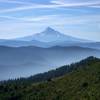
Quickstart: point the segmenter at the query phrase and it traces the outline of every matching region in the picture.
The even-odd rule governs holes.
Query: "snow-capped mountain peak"
[[[48,30],[48,32],[52,32],[56,30],[52,29],[54,28],[48,27],[44,30],[47,32]]]
[[[34,37],[34,39],[39,41],[46,42],[52,42],[58,40],[58,37],[59,39],[61,35],[64,35],[62,34],[61,33],[56,31],[53,29],[49,27],[47,27],[43,32],[35,34]]]
[[[56,35],[56,36],[61,34],[61,33],[57,31],[50,27],[48,27],[42,32],[38,34],[52,35]]]
[[[19,40],[30,41],[34,41],[34,40],[42,42],[52,42],[57,43],[66,42],[64,41],[69,42],[84,42],[87,40],[77,38],[70,36],[64,34],[57,31],[50,27],[47,27],[45,30],[39,33],[29,36],[24,37],[19,39]]]

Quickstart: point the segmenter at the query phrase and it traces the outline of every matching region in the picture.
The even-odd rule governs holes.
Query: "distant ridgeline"
[[[100,61],[100,59],[99,59],[95,57],[91,56],[91,57],[86,58],[88,59],[82,60],[81,61],[77,63],[73,63],[70,65],[66,65],[58,68],[54,70],[51,70],[47,72],[37,74],[33,76],[31,76],[27,78],[20,78],[13,80],[15,79],[10,80],[12,79],[5,81],[1,81],[1,83],[14,83],[12,82],[16,83],[19,82],[28,84],[26,83],[33,83],[45,81],[51,80],[51,79],[65,75],[65,74],[73,71],[74,70],[78,69],[79,67],[83,67],[83,68],[91,62],[93,61],[93,63],[96,59],[96,61]]]
[[[88,58],[77,63],[72,64],[70,65],[66,65],[56,69],[57,70],[51,70],[51,71],[35,75],[28,78],[22,78],[14,80],[11,80],[0,82],[0,100],[67,100],[65,99],[72,100],[99,100],[100,98],[100,59],[93,57],[88,57]]]

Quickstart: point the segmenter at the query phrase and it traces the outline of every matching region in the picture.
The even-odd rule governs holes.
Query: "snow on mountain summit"
[[[34,41],[34,40],[42,42],[57,42],[55,43],[66,42],[64,41],[69,42],[83,42],[87,40],[77,38],[67,35],[64,34],[57,31],[50,27],[47,27],[44,31],[33,35],[20,38],[19,40],[30,41]]]
[[[34,37],[34,39],[39,41],[46,42],[52,42],[57,40],[61,37],[60,36],[64,35],[62,34],[61,33],[56,31],[53,29],[49,27],[47,28],[43,31],[43,32],[35,34]]]

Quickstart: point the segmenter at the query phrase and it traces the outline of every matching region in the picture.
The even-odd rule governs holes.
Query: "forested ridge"
[[[4,81],[0,82],[0,100],[99,100],[100,96],[100,59],[93,57],[88,57],[88,58],[77,63],[72,64],[70,65],[66,65],[56,69],[57,70],[52,70],[44,73],[38,74],[37,75],[26,78],[20,78],[20,79]]]

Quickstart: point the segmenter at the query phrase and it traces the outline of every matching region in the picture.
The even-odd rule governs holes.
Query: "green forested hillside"
[[[63,74],[63,77],[62,75],[58,77],[51,77],[47,79],[43,80],[40,82],[35,83],[31,81],[27,81],[32,79],[33,78],[23,80],[23,79],[13,81],[3,82],[0,83],[0,100],[100,100],[100,59],[94,58],[95,57],[90,57],[78,63],[70,65],[70,70]],[[66,68],[65,65],[63,68],[67,69]],[[46,75],[45,73],[44,75]],[[57,74],[57,71],[56,72]]]

